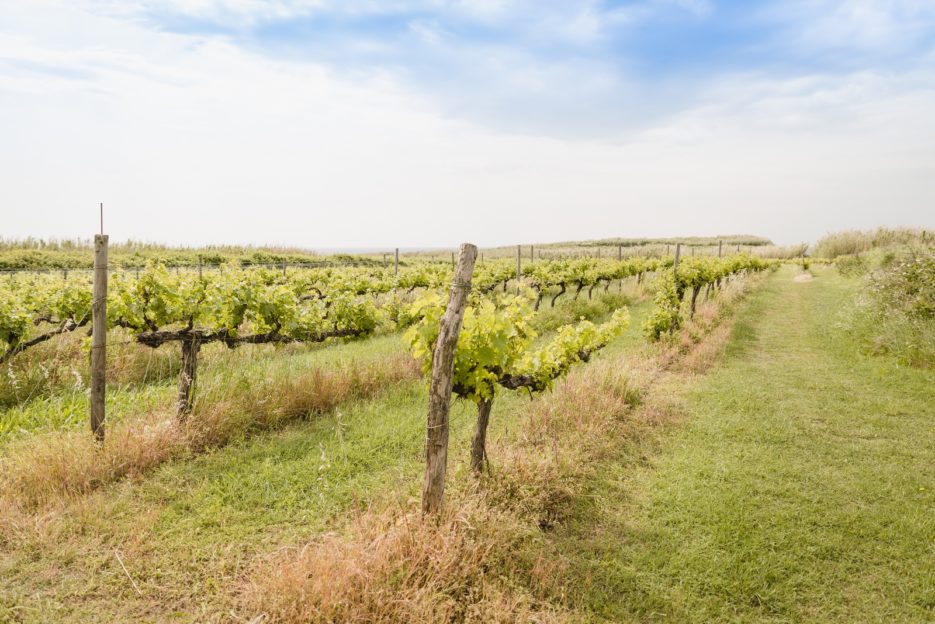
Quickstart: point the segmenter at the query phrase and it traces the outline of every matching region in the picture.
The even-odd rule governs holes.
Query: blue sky
[[[328,246],[450,245],[471,236],[483,245],[577,237],[752,232],[787,242],[813,239],[830,230],[888,224],[935,225],[935,2],[928,0],[781,1],[641,0],[622,2],[399,0],[166,0],[39,0],[0,5],[0,132],[9,138],[0,147],[8,199],[17,206],[7,235],[82,236],[81,210],[104,198],[115,208],[114,222],[129,237],[176,242],[276,242]],[[445,217],[444,208],[469,210],[475,218],[463,222]],[[168,217],[146,225],[137,215],[155,211]]]

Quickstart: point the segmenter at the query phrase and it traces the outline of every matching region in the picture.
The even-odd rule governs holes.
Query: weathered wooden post
[[[399,248],[395,248],[394,267],[394,275],[398,275],[399,261]]]
[[[677,270],[679,262],[680,256],[680,251],[681,243],[676,244],[675,252],[673,268],[673,272],[677,277]]]
[[[93,434],[99,442],[103,442],[105,434],[106,346],[106,334],[107,330],[106,307],[108,272],[108,235],[100,234],[94,237],[94,268],[92,306],[91,384],[90,395],[90,423]]]
[[[517,245],[516,268],[517,292],[520,288],[521,274],[521,245]]]
[[[471,287],[471,281],[477,254],[477,246],[465,243],[461,245],[446,311],[440,321],[439,332],[433,354],[426,436],[426,463],[422,495],[422,512],[427,513],[438,513],[441,509],[443,502],[446,472],[449,431],[449,414],[452,389],[455,352],[464,314],[464,310]]]
[[[199,279],[203,279],[203,262],[202,257],[200,254],[198,257],[198,275]]]
[[[718,245],[718,258],[721,258],[722,256],[722,245],[723,241],[719,240]]]
[[[451,254],[451,263],[452,267],[455,267],[455,255],[453,251]]]

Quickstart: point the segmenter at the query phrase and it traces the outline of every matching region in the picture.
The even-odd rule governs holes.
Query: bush
[[[862,321],[869,336],[870,350],[875,353],[890,353],[906,364],[923,367],[931,367],[935,361],[935,253],[930,249],[911,249],[885,259],[880,269],[869,274],[860,307]]]
[[[853,277],[862,275],[867,272],[867,265],[863,258],[858,255],[849,255],[840,257],[836,261],[836,265],[841,275],[848,277]]]

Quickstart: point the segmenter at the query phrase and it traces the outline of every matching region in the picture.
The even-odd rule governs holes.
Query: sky
[[[935,0],[787,0],[772,3],[749,0],[163,0],[0,0],[0,238],[87,238],[97,232],[100,201],[111,240],[142,240],[174,244],[272,244],[319,248],[446,247],[469,241],[483,246],[618,237],[757,233],[782,244],[811,241],[841,229],[910,225],[935,228]]]

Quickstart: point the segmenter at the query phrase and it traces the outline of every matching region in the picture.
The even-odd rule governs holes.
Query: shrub
[[[880,269],[869,274],[860,307],[860,316],[869,336],[870,350],[876,353],[890,353],[909,365],[928,367],[935,363],[935,253],[930,249],[910,249],[885,260]]]

